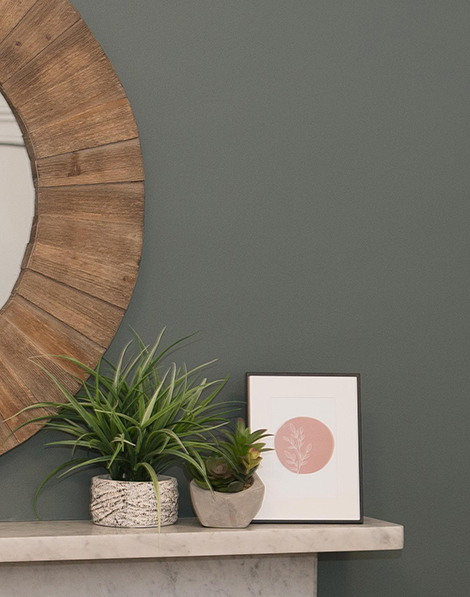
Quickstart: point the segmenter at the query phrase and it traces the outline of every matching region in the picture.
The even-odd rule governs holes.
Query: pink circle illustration
[[[280,427],[275,436],[275,451],[282,465],[290,471],[297,474],[311,474],[319,471],[327,465],[333,454],[335,443],[333,434],[327,425],[316,419],[308,417],[296,417],[287,421]]]

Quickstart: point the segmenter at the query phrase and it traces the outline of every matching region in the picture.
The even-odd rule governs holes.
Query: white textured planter
[[[94,476],[91,481],[91,497],[90,510],[93,522],[99,525],[117,527],[158,527],[158,516],[156,500],[153,484],[149,482],[139,482],[117,481],[111,480],[109,475]],[[159,486],[161,502],[161,527],[173,524],[177,521],[178,509],[178,491],[176,478],[168,476],[159,476]]]
[[[190,484],[190,490],[192,505],[201,524],[206,527],[227,528],[244,528],[248,526],[259,511],[261,507],[264,497],[265,487],[257,475],[255,475],[253,484],[249,489],[236,493],[227,493],[213,492],[201,488],[192,480]]]

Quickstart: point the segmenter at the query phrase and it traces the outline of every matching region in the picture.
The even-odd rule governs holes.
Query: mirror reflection
[[[0,308],[6,303],[19,275],[23,256],[30,236],[35,207],[35,194],[30,163],[21,131],[15,118],[5,99],[0,93],[0,264]]]

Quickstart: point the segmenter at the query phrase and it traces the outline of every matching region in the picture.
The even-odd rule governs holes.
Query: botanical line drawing
[[[274,441],[276,454],[281,464],[289,471],[297,475],[309,475],[324,469],[331,460],[335,449],[335,439],[332,431],[325,423],[312,417],[300,416],[285,421],[276,432]]]
[[[290,437],[284,435],[284,440],[288,442],[289,446],[284,452],[287,460],[288,468],[293,472],[300,473],[302,468],[307,462],[310,456],[312,448],[312,444],[310,442],[303,451],[305,436],[303,426],[301,426],[297,429],[291,422],[289,426],[291,433]]]

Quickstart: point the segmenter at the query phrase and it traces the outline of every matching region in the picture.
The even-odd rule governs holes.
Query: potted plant
[[[165,354],[186,337],[158,353],[162,332],[153,347],[146,347],[137,335],[138,350],[130,354],[130,343],[122,350],[116,366],[102,359],[94,371],[72,357],[63,356],[57,357],[71,361],[90,376],[76,396],[71,395],[56,378],[49,374],[64,395],[65,403],[43,402],[25,408],[21,412],[39,408],[52,409],[52,414],[32,418],[22,425],[46,422],[45,428],[65,433],[69,438],[51,442],[46,445],[69,446],[74,454],[77,447],[90,451],[88,456],[70,459],[51,472],[38,489],[35,501],[44,484],[56,475],[61,476],[91,466],[100,465],[107,469],[107,474],[93,477],[91,485],[91,515],[94,523],[107,526],[142,527],[170,525],[176,522],[178,494],[176,479],[162,474],[177,461],[184,461],[205,480],[206,474],[200,454],[207,445],[207,439],[215,429],[227,423],[220,415],[220,407],[213,401],[226,381],[209,381],[199,378],[200,373],[210,362],[189,371],[174,365],[162,371],[161,362]]]
[[[189,466],[193,477],[190,486],[191,502],[201,525],[208,527],[233,528],[244,528],[248,526],[261,508],[265,490],[264,485],[256,473],[262,459],[261,453],[269,450],[261,440],[268,435],[264,429],[251,432],[242,419],[238,419],[234,433],[224,430],[225,441],[217,441],[210,456],[203,459],[203,469]]]

